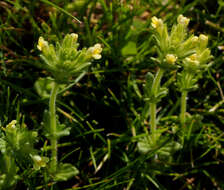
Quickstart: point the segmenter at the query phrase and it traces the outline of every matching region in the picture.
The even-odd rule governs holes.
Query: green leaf
[[[35,82],[34,86],[39,96],[44,97],[42,98],[46,98],[50,97],[50,93],[52,88],[53,82],[53,80],[52,79],[48,77],[49,78],[40,78]]]
[[[122,48],[121,52],[123,56],[134,55],[138,54],[137,53],[136,43],[132,41],[130,41]]]
[[[3,157],[1,154],[0,159],[0,164],[1,162],[0,168],[0,188],[1,190],[6,189],[12,189],[12,186],[15,185],[19,178],[19,176],[17,174],[18,169],[16,165],[15,160],[14,158],[8,155],[4,154]]]
[[[0,150],[3,154],[6,150],[6,143],[4,139],[0,138]]]
[[[145,138],[141,138],[137,144],[138,150],[140,153],[145,154],[152,150],[153,147],[152,146],[151,142],[148,138],[144,137]]]
[[[34,86],[39,96],[43,98],[48,98],[50,97],[51,89],[52,89],[54,80],[50,77],[46,77],[48,78],[40,78],[35,82]],[[61,90],[65,88],[65,87],[66,86],[61,84],[59,88],[59,90]]]
[[[157,100],[156,101],[158,102],[164,97],[168,94],[168,89],[166,87],[163,87],[159,88],[159,89],[158,93],[156,97]]]
[[[71,164],[67,163],[63,163],[65,164],[60,164],[54,177],[55,180],[58,181],[65,181],[72,177],[73,177],[79,174],[79,173],[78,169]]]
[[[64,9],[58,6],[50,1],[46,0],[40,0],[43,2],[50,5],[55,8],[62,12],[71,17],[78,22],[81,23],[81,21],[79,20],[67,11]]]
[[[145,154],[149,153],[151,151],[155,151],[156,149],[156,152],[155,152],[160,160],[171,160],[174,153],[182,148],[182,145],[178,142],[171,140],[170,142],[166,142],[160,138],[159,139],[159,135],[158,138],[155,143],[153,143],[150,136],[146,137],[144,137],[139,139],[137,144],[138,150],[140,153]],[[163,143],[165,142],[165,144]]]
[[[149,72],[146,74],[146,81],[145,88],[144,89],[146,94],[146,98],[151,98],[151,94],[152,96],[151,91],[151,90],[154,78],[153,74]]]
[[[57,114],[56,116],[56,123],[57,127],[56,132],[56,137],[59,138],[63,136],[67,136],[71,134],[70,133],[71,127],[67,127],[65,124],[61,124],[59,121]],[[45,110],[44,113],[43,120],[42,124],[44,128],[44,134],[48,139],[52,138],[50,136],[50,115],[48,110]]]
[[[61,124],[58,118],[59,118],[57,114],[56,116],[56,120],[57,126],[56,137],[59,138],[63,136],[67,136],[71,134],[70,133],[71,127],[67,127],[65,124]]]
[[[67,127],[66,125],[62,124],[61,125],[57,119],[57,130],[56,134],[57,138],[59,138],[63,136],[67,136],[71,134],[70,133],[71,127]]]
[[[48,138],[49,138],[50,130],[49,132],[50,126],[50,116],[49,111],[45,109],[43,115],[43,120],[41,124],[43,127],[44,131],[43,131],[45,136]]]
[[[171,161],[172,160],[172,156],[174,153],[182,148],[182,145],[179,143],[175,141],[173,141],[166,143],[160,150],[159,148],[158,155],[159,159],[162,160],[167,161],[167,160]]]
[[[150,108],[149,110],[150,106],[150,103],[148,102],[146,102],[143,108],[141,115],[141,122],[143,122],[143,121],[148,119],[150,112]]]

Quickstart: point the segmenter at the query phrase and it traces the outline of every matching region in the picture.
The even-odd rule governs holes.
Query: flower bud
[[[156,29],[157,28],[163,25],[163,23],[162,19],[158,19],[158,18],[154,16],[153,18],[152,16],[152,24],[151,22],[152,27]]]
[[[186,17],[185,18],[182,14],[178,16],[177,20],[178,24],[181,24],[185,26],[188,26],[190,19]]]
[[[34,131],[31,133],[32,137],[37,137],[38,135],[39,134],[35,131]]]
[[[48,46],[48,42],[44,40],[45,39],[41,36],[42,37],[39,37],[37,48],[41,51],[43,51],[43,47],[44,48]]]
[[[200,49],[203,49],[207,47],[208,41],[208,37],[206,35],[202,34],[200,34],[199,39],[199,43]]]
[[[198,37],[197,36],[193,36],[192,38],[192,42],[195,43],[199,42],[198,41]]]
[[[16,127],[17,120],[12,120],[6,127],[6,129],[15,129]]]
[[[199,58],[200,64],[204,65],[205,64],[212,58],[210,49],[207,48],[205,49],[201,52],[200,53],[200,57]]]
[[[78,34],[74,33],[71,33],[70,35],[75,42],[78,40]]]
[[[171,54],[167,54],[166,57],[166,62],[170,64],[174,64],[176,62],[177,58],[175,55]]]
[[[207,41],[206,42],[208,41],[208,37],[205,35],[204,34],[200,34],[199,39],[203,41]]]

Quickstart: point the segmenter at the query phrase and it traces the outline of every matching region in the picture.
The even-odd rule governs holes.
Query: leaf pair
[[[68,127],[64,124],[60,124],[59,119],[58,121],[58,116],[56,116],[57,122],[56,134],[56,138],[59,139],[61,137],[70,135],[70,133],[71,127]],[[50,133],[51,134],[49,130],[50,130],[50,115],[48,110],[46,110],[44,111],[43,122],[42,124],[44,128],[44,135],[49,139],[51,139]]]
[[[145,94],[145,101],[152,103],[156,103],[160,102],[161,99],[167,95],[168,91],[168,89],[164,87],[159,87],[158,92],[153,92],[152,88],[154,80],[154,77],[152,73],[148,72],[146,75],[146,83],[144,88]]]
[[[153,142],[150,136],[147,136],[140,139],[139,140],[137,145],[139,152],[145,154],[155,151],[155,154],[159,160],[162,160],[167,161],[167,160],[171,161],[174,153],[182,148],[182,146],[180,143],[173,140],[170,141],[170,139],[160,138],[160,135],[158,135],[158,139],[156,140],[156,144],[154,143]]]

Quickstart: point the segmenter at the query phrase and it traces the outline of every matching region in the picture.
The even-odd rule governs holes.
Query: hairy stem
[[[185,122],[186,118],[185,120],[186,111],[187,99],[187,91],[182,91],[181,96],[181,107],[180,120],[181,126],[183,126],[184,128]]]
[[[50,138],[51,146],[51,152],[52,150],[51,157],[51,166],[52,172],[56,172],[57,164],[57,144],[56,127],[56,104],[55,106],[56,101],[57,93],[59,86],[56,82],[54,82],[53,87],[51,91],[51,94],[49,103],[50,121],[50,132],[51,140]]]
[[[152,141],[155,142],[156,138],[156,103],[150,103],[150,123],[151,127]],[[159,89],[160,88],[160,84],[162,76],[163,76],[164,70],[160,69],[157,72],[156,77],[154,79],[152,86],[152,95],[153,93],[154,97],[156,97]]]

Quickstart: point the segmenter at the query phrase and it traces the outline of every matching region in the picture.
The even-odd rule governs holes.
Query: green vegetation
[[[0,149],[0,189],[55,189],[76,190],[80,189],[97,190],[113,189],[124,190],[159,190],[224,189],[224,131],[224,96],[223,92],[224,76],[223,66],[224,40],[224,16],[224,0],[213,1],[203,0],[186,1],[160,0],[129,0],[125,1],[85,0],[64,1],[60,0],[49,1],[45,0],[2,0],[0,4]]]

